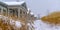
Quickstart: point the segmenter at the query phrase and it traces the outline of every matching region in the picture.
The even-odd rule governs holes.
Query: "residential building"
[[[7,9],[7,4],[6,4],[2,2],[0,2],[0,15],[8,16],[7,15],[7,11],[8,7]]]
[[[28,11],[27,8],[26,4],[23,0],[22,2],[0,2],[0,15],[2,15],[6,16],[15,20],[17,20],[17,19],[21,21],[26,22],[27,12]]]
[[[35,20],[36,18],[35,19],[33,12],[32,15],[30,9],[28,10],[25,2],[23,1],[21,2],[1,2],[0,5],[1,9],[1,13],[0,14],[5,16],[9,16],[8,17],[13,19],[15,20],[19,19],[18,20],[25,22],[31,20]],[[28,13],[27,14],[27,12],[28,12]]]

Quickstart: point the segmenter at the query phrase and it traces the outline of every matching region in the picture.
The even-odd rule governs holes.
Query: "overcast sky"
[[[47,10],[49,10],[49,12],[54,12],[52,11],[60,10],[60,0],[19,0],[22,1],[26,1],[28,9],[29,7],[33,13],[37,15],[37,14],[41,14],[42,17],[44,15],[47,14]],[[1,0],[4,1],[16,1],[14,0]]]

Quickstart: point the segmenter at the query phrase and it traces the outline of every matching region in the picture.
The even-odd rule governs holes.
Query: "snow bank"
[[[11,19],[10,22],[11,25],[13,25],[18,28],[22,27],[21,22],[19,21],[15,21]]]
[[[22,27],[21,22],[17,21],[15,22],[15,26],[19,28]]]

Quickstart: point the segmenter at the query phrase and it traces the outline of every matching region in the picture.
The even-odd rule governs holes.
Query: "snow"
[[[20,2],[3,2],[9,5],[20,5],[24,3],[24,1]]]
[[[15,25],[15,21],[11,19],[10,22],[11,25]]]
[[[16,27],[20,28],[22,26],[21,23],[22,22],[16,21],[15,24]]]
[[[32,12],[29,14],[34,15],[34,13]]]
[[[32,27],[30,23],[27,24],[29,28],[29,30],[31,30]]]
[[[18,28],[22,27],[21,22],[19,21],[15,21],[11,19],[10,22],[11,25],[16,25],[14,26]]]
[[[56,26],[44,23],[44,22],[40,20],[36,20],[35,22],[34,20],[34,26],[35,30],[60,30],[60,26]]]

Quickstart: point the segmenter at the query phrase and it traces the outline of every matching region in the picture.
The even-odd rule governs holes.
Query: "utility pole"
[[[49,10],[47,10],[47,15],[49,15]]]
[[[38,21],[40,18],[40,14],[38,14]]]

